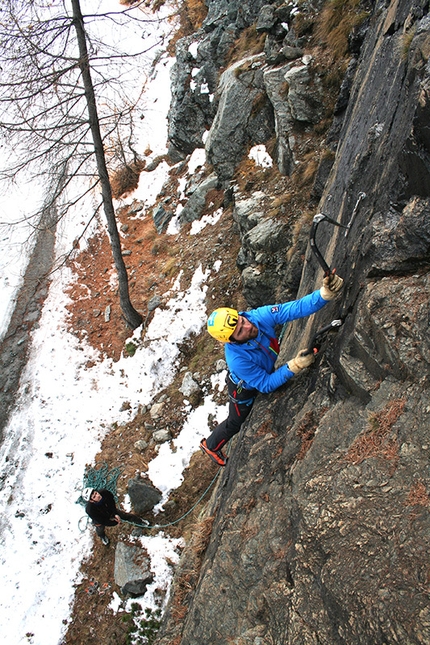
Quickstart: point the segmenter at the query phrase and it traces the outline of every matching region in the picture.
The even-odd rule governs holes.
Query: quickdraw
[[[332,322],[318,330],[313,336],[310,344],[308,348],[305,353],[305,355],[310,354],[317,354],[321,347],[326,337],[329,333],[333,331],[337,331],[343,323],[343,319],[336,319],[332,321]]]

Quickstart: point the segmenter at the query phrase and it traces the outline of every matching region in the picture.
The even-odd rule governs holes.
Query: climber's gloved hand
[[[343,279],[335,273],[331,273],[331,274],[323,279],[323,284],[320,290],[321,297],[327,301],[331,300],[339,293],[343,286]]]
[[[303,369],[309,367],[315,360],[315,355],[312,353],[307,353],[308,351],[307,349],[303,349],[298,352],[295,358],[291,359],[288,363],[288,367],[295,375]]]

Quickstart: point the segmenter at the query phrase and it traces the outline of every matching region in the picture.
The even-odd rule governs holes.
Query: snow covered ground
[[[114,422],[120,424],[131,419],[140,404],[148,405],[173,378],[177,365],[180,344],[191,334],[199,332],[206,320],[205,303],[206,283],[211,273],[219,268],[218,264],[212,269],[197,268],[191,284],[185,284],[179,277],[171,287],[166,308],[156,311],[146,335],[150,342],[138,348],[133,357],[123,358],[116,363],[101,357],[90,347],[68,333],[65,290],[74,276],[65,267],[55,273],[38,328],[34,330],[29,360],[21,381],[17,404],[10,419],[0,451],[0,579],[0,612],[3,641],[9,644],[58,645],[65,631],[81,562],[91,549],[92,532],[81,532],[78,524],[83,515],[83,508],[75,503],[79,496],[86,464],[92,462],[100,447],[101,440]],[[227,406],[217,407],[210,395],[199,409],[189,413],[182,431],[172,446],[165,443],[149,467],[149,475],[166,500],[170,491],[181,484],[182,474],[206,429],[209,414],[222,419]],[[145,93],[146,115],[140,137],[140,149],[150,145],[154,155],[164,153],[167,137],[166,117],[170,99],[169,71],[172,61],[164,57],[160,62]],[[27,253],[20,253],[26,230],[6,230],[0,240],[1,255],[4,259],[15,248],[14,262],[0,262],[2,301],[0,313],[0,330],[6,329],[13,300],[25,268]],[[143,599],[142,606],[156,607],[153,592],[157,587],[168,589],[172,572],[166,560],[178,561],[177,541],[161,533],[157,536],[138,538],[150,554],[155,579]],[[129,199],[140,199],[150,206],[167,176],[167,166],[161,163],[154,173],[143,173],[138,189]],[[83,214],[75,213],[60,228],[57,245],[58,256],[69,249]],[[23,187],[19,187],[13,201],[4,201],[1,220],[29,206]],[[110,608],[115,612],[122,602],[114,592]],[[129,410],[121,411],[123,401],[131,403]],[[195,314],[191,323],[188,316],[191,308]],[[175,327],[171,327],[172,311],[175,316]]]
[[[79,496],[86,464],[92,463],[103,438],[113,423],[120,424],[132,419],[139,405],[148,405],[161,390],[172,381],[177,367],[180,345],[189,335],[200,331],[206,322],[205,296],[209,277],[219,270],[221,262],[217,261],[212,268],[197,268],[190,284],[186,284],[181,276],[172,284],[163,310],[156,310],[146,333],[144,345],[139,346],[133,357],[122,358],[117,363],[101,358],[94,349],[67,332],[66,289],[73,277],[67,268],[55,272],[38,328],[34,330],[28,363],[21,379],[18,401],[8,424],[5,442],[0,448],[0,613],[3,640],[10,645],[58,645],[65,631],[81,562],[90,552],[92,540],[91,531],[81,532],[79,525],[84,509],[75,503]],[[194,411],[184,402],[187,417],[179,435],[171,444],[163,444],[154,460],[149,465],[148,475],[163,494],[163,502],[182,481],[182,474],[206,433],[209,413],[220,420],[225,417],[228,405],[218,407],[209,395],[200,407]],[[166,152],[168,111],[170,100],[170,69],[173,61],[164,55],[160,60],[145,90],[145,114],[139,134],[139,150],[151,149],[154,157]],[[15,295],[25,268],[30,246],[21,249],[27,234],[25,227],[11,229],[6,226],[0,229],[0,284],[2,291],[0,310],[0,338],[7,326]],[[166,561],[178,561],[178,541],[160,533],[156,536],[137,538],[150,554],[155,580],[141,600],[143,607],[155,608],[154,589],[170,589],[171,569]],[[16,192],[0,201],[0,223],[14,221],[43,197],[39,187],[18,186]],[[153,173],[142,173],[138,189],[125,201],[140,200],[150,208],[167,177],[168,166],[162,162]],[[67,252],[86,218],[82,216],[82,206],[60,225],[57,237],[57,256]],[[204,226],[214,224],[222,214],[222,210],[193,224],[189,235],[197,235]],[[262,165],[270,165],[271,161],[263,147],[256,147],[249,155]],[[204,162],[204,150],[197,150],[189,160],[189,173]],[[122,603],[120,597],[112,591],[111,608],[116,612]],[[213,378],[213,388],[222,387],[223,374]],[[118,9],[117,0],[104,0],[104,9],[111,3],[113,11]],[[167,232],[176,233],[174,217]],[[125,400],[131,404],[127,410],[121,410]],[[195,312],[190,323],[189,310]]]

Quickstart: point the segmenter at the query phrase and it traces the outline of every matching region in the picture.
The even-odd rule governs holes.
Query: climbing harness
[[[322,213],[319,213],[314,216],[310,232],[310,245],[313,252],[318,262],[322,268],[326,276],[332,275],[333,271],[327,263],[322,254],[318,248],[316,242],[316,235],[317,229],[320,223],[324,221],[328,222],[336,226],[343,228],[347,228],[347,226],[341,224],[335,220],[326,215]]]

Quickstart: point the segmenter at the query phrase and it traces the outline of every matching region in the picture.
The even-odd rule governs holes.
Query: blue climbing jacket
[[[254,388],[263,393],[268,393],[274,391],[295,375],[285,364],[274,370],[274,366],[279,352],[279,347],[275,332],[275,327],[312,314],[320,310],[328,302],[321,297],[319,290],[298,300],[276,305],[263,306],[247,312],[238,312],[257,327],[258,331],[257,337],[242,344],[230,342],[225,344],[225,357],[231,376],[236,383],[242,381],[242,387],[249,389]]]

